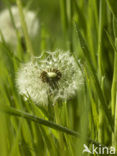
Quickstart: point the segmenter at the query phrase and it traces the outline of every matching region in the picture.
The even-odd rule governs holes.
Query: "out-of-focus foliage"
[[[28,48],[32,47],[35,56],[39,56],[43,53],[46,58],[45,51],[55,51],[56,49],[69,50],[74,57],[77,63],[80,64],[81,71],[83,72],[84,84],[81,89],[74,98],[63,102],[59,101],[53,106],[50,99],[50,105],[46,106],[37,106],[30,98],[26,102],[23,97],[19,95],[16,85],[16,74],[21,64],[29,61],[31,56],[28,52],[28,49],[24,50],[19,36],[18,41],[18,45],[16,49],[11,48],[9,44],[4,41],[4,36],[2,36],[2,41],[0,41],[0,117],[1,121],[0,128],[0,156],[36,156],[41,155],[46,156],[82,156],[83,144],[89,145],[89,149],[93,144],[89,144],[87,138],[89,138],[106,146],[113,146],[117,148],[117,70],[117,21],[116,17],[117,13],[117,9],[116,0],[61,0],[57,1],[53,0],[49,1],[45,0],[22,0],[22,6],[35,12],[39,21],[40,25],[37,35],[31,42],[32,46],[29,41],[27,45]],[[16,1],[20,3],[20,0],[2,0],[0,3],[0,12],[5,8],[9,8],[13,5],[16,5]],[[81,134],[76,137],[67,135],[68,130],[70,134]],[[39,121],[36,117],[44,119],[41,124],[36,123]],[[27,41],[31,40],[25,34],[23,38],[27,37]],[[67,132],[63,129],[67,126]],[[44,121],[49,119],[49,123]],[[46,126],[42,125],[46,122]],[[57,123],[57,127],[53,123]],[[61,130],[61,125],[64,126]],[[3,113],[3,109],[6,113]]]

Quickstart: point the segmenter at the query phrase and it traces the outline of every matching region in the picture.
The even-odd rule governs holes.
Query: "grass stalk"
[[[111,117],[108,111],[107,107],[107,103],[106,103],[102,89],[100,85],[100,83],[94,69],[90,56],[90,53],[86,43],[83,37],[82,36],[81,32],[79,30],[77,25],[76,24],[76,28],[80,42],[81,47],[84,55],[85,57],[85,59],[87,63],[86,67],[88,64],[88,73],[90,70],[90,73],[92,77],[92,81],[95,88],[95,91],[99,99],[103,109],[106,117],[108,121],[108,122],[110,125],[112,131],[114,131],[113,122],[112,124],[112,119],[109,117]]]
[[[66,33],[66,31],[68,27],[67,23],[68,25],[67,13],[66,4],[66,0],[60,0],[60,7],[61,17],[61,21],[64,32]]]
[[[61,110],[59,110],[63,108],[59,108],[59,103],[56,103],[54,107],[55,115],[55,119],[57,124],[60,125],[61,123]],[[64,148],[65,144],[64,146],[64,142],[63,138],[64,136],[60,131],[59,136],[59,141],[60,149],[62,152],[64,156],[65,149],[64,151],[65,146]]]
[[[67,0],[67,12],[68,26],[68,33],[69,37],[68,35],[69,41],[69,47],[71,52],[73,52],[73,25],[72,21],[73,17],[73,4],[72,0]]]
[[[113,141],[112,143],[116,150],[117,152],[117,91],[116,94],[116,99],[115,112],[115,118],[114,123],[115,121],[114,125],[115,124],[114,130],[114,134]],[[116,56],[116,62],[117,60],[117,54]]]
[[[116,142],[117,138],[117,112],[116,114],[117,108],[117,49],[116,51],[117,47],[117,31],[116,27],[117,25],[117,21],[115,17],[113,19],[113,27],[115,40],[114,51],[114,67],[113,78],[112,82],[111,95],[111,105],[112,117],[114,121],[114,133],[112,133],[112,145],[116,147],[116,151],[117,149],[117,140]]]
[[[115,52],[114,65],[114,70],[113,79],[111,91],[111,106],[112,110],[111,108],[112,112],[112,116],[115,121],[115,130],[114,131],[115,135],[113,135],[112,137],[112,141],[113,145],[116,139],[116,136],[115,138],[117,131],[116,127],[117,129],[116,117],[117,119],[117,112],[116,114],[117,106],[116,98],[117,90],[117,67],[116,69],[117,65],[117,52]]]
[[[27,27],[25,19],[23,12],[22,4],[21,0],[16,0],[17,5],[19,10],[20,18],[23,31],[26,42],[26,44],[27,50],[30,55],[34,55],[34,50],[33,52],[32,44],[30,40],[30,37],[29,36]]]
[[[88,5],[90,6],[88,10],[88,15],[87,28],[87,32],[88,40],[90,48],[90,53],[91,57],[92,61],[91,59],[93,65],[95,68],[96,70],[97,66],[97,62],[95,52],[93,52],[97,49],[93,46],[95,46],[94,42],[97,34],[95,22],[94,23],[95,19],[94,4],[95,3],[91,1],[93,0],[89,0],[88,2],[89,4]],[[95,37],[92,38],[92,33],[95,33]],[[95,32],[94,30],[95,28]],[[96,9],[95,10],[96,12]]]
[[[102,66],[103,68],[102,62],[103,64],[102,57],[102,39],[103,35],[102,37],[103,25],[103,15],[105,6],[105,2],[104,1],[100,1],[100,5],[99,16],[99,32],[98,39],[99,37],[98,42],[98,72],[99,80],[101,85],[100,85],[102,89],[103,92],[103,81],[102,83],[103,79],[103,71]],[[104,140],[104,128],[103,130],[104,126],[103,128],[104,122],[104,114],[102,106],[99,100],[99,124],[98,137],[98,141],[100,141],[102,143]]]

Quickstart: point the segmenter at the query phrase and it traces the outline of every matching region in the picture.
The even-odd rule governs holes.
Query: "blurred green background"
[[[44,106],[37,106],[30,100],[24,101],[22,96],[19,95],[15,84],[16,74],[21,63],[30,60],[30,54],[26,52],[20,47],[16,49],[11,48],[6,42],[1,41],[0,45],[0,118],[1,122],[0,127],[0,156],[40,156],[38,155],[47,156],[72,156],[91,155],[87,153],[82,154],[84,142],[91,150],[93,141],[97,141],[95,147],[102,144],[108,147],[113,146],[117,149],[117,95],[117,36],[117,1],[115,0],[70,0],[61,0],[57,1],[53,0],[49,1],[45,0],[22,0],[22,6],[35,12],[40,25],[38,34],[32,42],[32,46],[34,50],[34,55],[38,56],[48,50],[53,51],[57,49],[68,50],[72,53],[77,61],[80,59],[80,63],[83,74],[84,82],[81,89],[73,99],[62,103],[58,107],[57,103],[53,108],[53,114],[49,113],[49,108]],[[53,125],[51,123],[46,127],[36,121],[32,122],[33,118],[35,120],[36,116],[49,121],[52,114],[53,122],[66,127],[72,131],[80,133],[79,137],[70,136],[65,132],[61,132],[59,128],[49,128]],[[16,0],[0,0],[0,11],[11,6],[16,4]],[[31,113],[34,117],[29,117]],[[25,112],[29,113],[24,115]]]

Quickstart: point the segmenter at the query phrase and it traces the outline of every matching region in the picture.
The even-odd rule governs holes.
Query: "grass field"
[[[107,155],[117,155],[110,149],[113,147],[117,153],[117,0],[61,0],[57,1],[53,0],[49,1],[43,0],[37,1],[39,0],[0,0],[0,18],[3,10],[8,9],[10,17],[13,26],[13,30],[16,34],[16,40],[10,39],[14,44],[17,40],[17,46],[14,46],[6,41],[7,35],[8,37],[10,32],[7,32],[5,37],[2,29],[0,25],[0,34],[1,38],[0,43],[0,156],[58,156]],[[51,99],[48,105],[42,105],[32,100],[29,94],[28,101],[21,95],[19,93],[16,83],[17,72],[19,71],[21,64],[30,61],[33,56],[40,57],[43,53],[43,57],[46,58],[46,51],[56,51],[56,49],[61,49],[61,51],[69,51],[74,58],[79,67],[79,69],[82,74],[82,84],[73,97],[69,99],[59,100],[53,105],[53,101]],[[34,12],[36,16],[36,20],[39,21],[39,24],[35,37],[31,38],[28,29],[30,22],[26,23],[25,13],[22,12],[23,8],[27,8],[29,10]],[[23,44],[15,22],[12,11],[12,6],[17,6],[19,10],[21,24],[23,32]],[[83,152],[85,144],[89,148],[92,153]],[[92,149],[93,145],[98,149],[93,153]],[[104,146],[111,150],[102,151]],[[10,30],[9,23],[4,28]],[[80,78],[76,80],[80,83]],[[1,23],[5,23],[4,19]],[[53,78],[55,75],[51,75]]]

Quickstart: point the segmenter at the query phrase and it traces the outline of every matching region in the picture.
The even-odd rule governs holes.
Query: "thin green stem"
[[[23,12],[21,0],[16,0],[17,5],[19,10],[20,18],[22,26],[23,32],[24,32],[24,36],[26,41],[27,50],[32,56],[34,53],[31,42],[29,36],[27,26],[25,20],[25,18]]]
[[[116,92],[115,119],[114,122],[115,122],[115,127],[114,127],[114,140],[113,143],[117,152],[117,92]],[[116,61],[117,61],[117,54],[116,54]],[[117,62],[116,63],[117,63]]]
[[[98,44],[98,72],[99,80],[101,85],[100,85],[102,89],[103,92],[103,82],[101,81],[103,81],[102,77],[103,75],[102,62],[103,64],[102,57],[102,38],[103,22],[103,14],[105,10],[104,11],[105,6],[105,2],[100,0],[100,4],[99,19],[99,29]],[[103,130],[104,126],[104,114],[102,106],[99,100],[99,125],[98,136],[98,140],[102,143],[104,140],[104,128]]]
[[[55,119],[57,124],[60,125],[61,123],[61,110],[59,109],[63,109],[59,107],[59,103],[56,103],[54,107],[55,115]],[[60,149],[62,152],[64,156],[65,149],[64,151],[64,138],[63,140],[64,135],[61,133],[59,133],[59,141]]]
[[[115,146],[117,150],[117,52],[115,52],[114,65],[114,70],[113,79],[111,93],[111,103],[112,111],[112,115],[114,119],[114,134],[112,136],[112,144],[115,145]]]
[[[115,110],[116,96],[117,82],[117,52],[115,52],[114,63],[114,70],[113,79],[111,91],[111,100],[112,114],[113,119],[115,115]]]
[[[114,120],[114,133],[112,133],[112,145],[116,145],[115,146],[117,150],[117,112],[116,114],[117,106],[117,49],[116,51],[117,45],[117,30],[116,32],[117,21],[115,17],[114,16],[113,23],[113,27],[115,39],[115,43],[114,47],[115,45],[114,52],[114,69],[113,78],[111,92],[111,103],[112,117]]]
[[[66,32],[66,31],[68,27],[67,23],[68,24],[67,14],[66,5],[66,0],[60,0],[60,7],[61,17],[61,21],[64,32]]]
[[[94,14],[95,16],[94,7],[94,2],[93,4],[92,0],[89,0],[88,3],[90,4],[87,4],[91,7],[88,8],[88,17],[87,28],[87,32],[88,40],[90,48],[90,53],[91,57],[92,61],[91,59],[93,65],[95,68],[96,70],[97,64],[95,52],[95,49],[97,49],[93,46],[95,46],[94,41],[96,40],[94,40],[96,36],[96,26],[94,23],[94,18],[95,20],[94,16],[95,18]],[[92,39],[92,34],[95,33],[95,37],[93,38]],[[95,32],[93,31],[94,29],[95,31]]]
[[[72,0],[67,0],[67,9],[68,15],[67,13],[68,20],[68,24],[69,38],[69,43],[70,51],[73,52],[73,31],[72,33],[73,27],[72,23],[73,13],[73,4]]]

